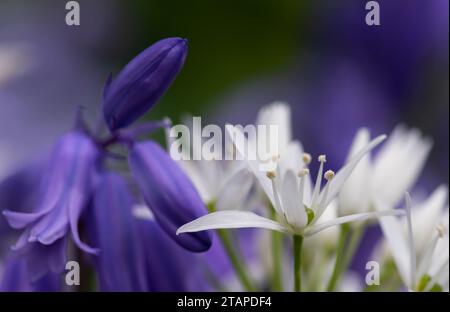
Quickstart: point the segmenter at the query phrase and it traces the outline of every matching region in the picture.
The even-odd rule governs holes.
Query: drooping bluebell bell
[[[97,163],[99,159],[99,150],[91,138],[81,130],[77,129],[62,136],[52,151],[43,175],[39,191],[39,200],[34,210],[30,213],[16,212],[9,210],[3,212],[10,226],[16,229],[23,229],[23,232],[12,249],[18,253],[27,255],[26,259],[33,279],[37,279],[50,270],[54,272],[59,272],[63,270],[66,262],[66,252],[68,237],[70,231],[73,240],[78,247],[87,253],[95,253],[99,250],[90,247],[81,241],[78,229],[78,221],[87,204],[92,188],[93,178],[97,171]]]
[[[138,237],[136,221],[132,213],[132,208],[134,204],[134,200],[128,189],[125,181],[120,175],[110,172],[104,172],[100,176],[96,184],[95,192],[91,214],[92,218],[87,218],[86,222],[89,229],[89,233],[92,241],[101,251],[98,255],[94,257],[95,266],[98,274],[100,290],[105,291],[144,291],[148,289],[145,278],[143,251],[140,247],[139,242],[142,238]]]
[[[139,236],[139,244],[144,254],[145,268],[145,275],[149,291],[154,291],[158,292],[165,291],[209,291],[213,290],[208,283],[208,272],[205,266],[204,258],[211,251],[201,254],[193,253],[186,250],[173,241],[161,228],[154,220],[150,220],[136,219]]]
[[[111,131],[128,126],[149,110],[164,93],[180,71],[184,63],[187,53],[187,40],[180,38],[167,38],[157,42],[142,52],[131,61],[124,68],[112,82],[111,76],[107,82],[104,90],[103,99],[103,112],[104,118],[108,126]]]
[[[102,139],[88,131],[86,126],[79,121],[79,127],[63,136],[55,146],[46,166],[40,167],[39,188],[31,209],[17,209],[7,206],[4,215],[11,227],[23,230],[13,249],[15,253],[25,256],[16,270],[25,268],[30,282],[39,280],[50,271],[61,272],[64,268],[71,237],[74,242],[82,251],[93,254],[102,290],[121,291],[152,290],[162,289],[185,290],[189,286],[157,285],[153,277],[164,260],[152,262],[146,246],[139,237],[151,231],[149,240],[174,240],[184,248],[194,251],[204,251],[211,246],[210,232],[175,236],[175,231],[181,225],[207,213],[206,209],[193,185],[173,160],[155,142],[135,143],[139,136],[168,125],[166,121],[145,124],[134,127],[128,127],[155,103],[167,89],[182,67],[187,51],[187,41],[179,38],[168,38],[158,42],[140,54],[126,66],[114,81],[108,81],[104,90],[103,117],[111,132],[107,138]],[[134,201],[120,175],[105,172],[102,166],[109,155],[117,156],[107,148],[118,143],[130,144],[129,162],[134,179],[146,201],[152,208],[163,231],[154,222],[145,228],[139,225],[130,212]],[[83,228],[88,235],[89,244],[100,248],[93,248],[82,242],[78,230],[78,223],[83,214]],[[181,250],[181,259],[191,254],[172,242],[175,250]],[[176,271],[178,267],[175,262],[168,272]],[[148,230],[154,226],[158,231]]]
[[[38,185],[43,170],[42,169],[41,162],[37,162],[22,167],[4,178],[0,183],[0,208],[9,207],[15,211],[20,212],[28,212],[32,211],[37,199],[36,185]],[[7,251],[9,251],[9,246],[11,242],[16,236],[15,231],[8,225],[4,216],[0,213],[0,257]]]
[[[129,160],[129,165],[133,176],[143,196],[146,203],[154,213],[156,221],[158,222],[164,231],[182,246],[189,250],[197,252],[205,251],[210,247],[211,243],[210,233],[206,232],[190,233],[186,235],[176,235],[176,229],[187,222],[207,213],[206,208],[192,183],[184,173],[178,166],[157,143],[150,141],[146,141],[134,144],[130,147]]]
[[[136,218],[133,212],[136,203],[124,178],[113,172],[103,172],[97,181],[90,218],[86,218],[86,222],[92,242],[102,251],[94,257],[95,266],[98,274],[100,290],[105,291],[169,291],[212,290],[207,287],[204,267],[200,266],[203,262],[197,255],[186,250],[173,241],[160,227],[154,220],[144,220]]]

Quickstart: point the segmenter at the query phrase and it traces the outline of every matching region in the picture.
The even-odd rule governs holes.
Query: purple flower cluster
[[[176,242],[187,250],[197,252],[206,251],[211,245],[211,233],[185,234],[176,236],[175,232],[178,227],[208,212],[193,185],[184,173],[157,143],[152,141],[136,142],[139,135],[164,126],[165,122],[156,122],[129,127],[133,123],[153,106],[168,88],[183,66],[187,53],[187,40],[179,38],[167,38],[152,45],[127,64],[114,80],[108,78],[103,95],[103,121],[109,128],[107,138],[89,130],[79,115],[75,127],[59,139],[44,164],[39,166],[38,174],[32,185],[13,200],[3,213],[11,228],[22,230],[13,248],[13,256],[7,266],[30,278],[24,284],[41,280],[49,274],[63,272],[69,255],[83,253],[81,259],[91,258],[96,267],[101,290],[139,291],[153,289],[146,277],[151,268],[148,264],[150,256],[143,245],[149,239],[141,236],[149,235],[155,231],[147,228],[158,226]],[[123,162],[126,157],[114,155],[111,149],[117,145],[124,146],[128,154],[128,163],[132,175],[115,172],[109,166],[111,161]],[[144,222],[136,220],[133,214],[133,208],[141,199],[152,211],[158,225],[152,221]],[[8,283],[10,275],[6,274],[1,285],[4,290],[18,288]],[[24,199],[20,196],[32,198],[25,207],[15,205]],[[160,232],[155,239],[161,239]]]

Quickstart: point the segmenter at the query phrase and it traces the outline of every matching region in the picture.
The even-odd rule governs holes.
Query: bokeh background
[[[448,180],[449,141],[449,0],[379,0],[381,11],[381,25],[369,27],[365,23],[365,0],[318,1],[267,0],[189,1],[146,0],[128,1],[103,0],[99,1],[79,0],[81,11],[81,26],[70,27],[65,24],[65,0],[0,0],[0,178],[45,152],[59,135],[71,127],[78,106],[85,106],[85,116],[94,125],[100,113],[102,87],[109,73],[115,74],[133,57],[152,43],[164,37],[177,36],[189,38],[189,53],[184,69],[164,97],[145,118],[154,119],[168,116],[176,122],[186,113],[203,116],[204,122],[226,123],[252,123],[260,107],[276,100],[287,101],[292,106],[295,135],[312,154],[327,152],[331,167],[338,168],[344,160],[353,135],[360,126],[367,126],[374,134],[389,133],[398,122],[416,127],[433,138],[435,144],[419,187],[428,191]]]

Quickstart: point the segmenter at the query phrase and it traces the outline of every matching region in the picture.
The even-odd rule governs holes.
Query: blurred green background
[[[306,12],[305,5],[298,1],[285,0],[277,1],[259,0],[237,1],[165,1],[161,0],[151,1],[134,1],[130,9],[134,12],[136,18],[132,24],[135,30],[130,32],[136,35],[133,45],[122,57],[124,63],[135,54],[144,49],[152,42],[164,37],[179,36],[189,39],[190,44],[188,57],[183,70],[169,91],[155,108],[152,117],[169,115],[176,121],[182,111],[198,114],[215,108],[209,106],[219,97],[247,80],[272,73],[289,64],[296,55],[302,32],[302,12]]]

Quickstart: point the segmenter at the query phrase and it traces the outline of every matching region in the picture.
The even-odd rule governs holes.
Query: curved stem
[[[343,224],[341,228],[336,254],[337,252],[336,260],[332,275],[329,282],[327,287],[327,291],[334,291],[337,284],[342,273],[346,271],[351,262],[356,251],[360,243],[364,230],[366,224],[365,222],[359,225],[352,227],[348,224]]]
[[[344,256],[346,242],[349,232],[350,228],[348,224],[344,224],[341,226],[336,251],[336,257],[334,266],[332,274],[330,279],[328,283],[327,290],[329,292],[334,291],[344,267],[344,262],[345,254]]]
[[[283,237],[281,233],[275,231],[271,231],[272,258],[273,263],[272,280],[272,287],[273,291],[279,291],[279,292],[283,290],[282,285],[282,274],[281,270],[282,254],[282,243]],[[269,206],[270,211],[273,219],[276,218],[276,213],[273,207]]]
[[[301,251],[302,253],[303,236],[298,235],[294,235],[293,238],[293,242],[294,264],[294,291],[296,292],[300,292],[302,287],[301,280],[301,260],[302,256]]]
[[[216,231],[220,240],[231,263],[239,280],[246,291],[255,291],[256,289],[249,277],[248,277],[246,268],[244,266],[233,246],[233,244],[228,232],[224,229],[220,229]],[[214,202],[207,205],[209,211],[212,212],[216,211]]]
[[[248,276],[244,267],[233,247],[229,234],[226,230],[220,229],[217,231],[218,235],[221,240],[225,250],[231,262],[240,281],[244,288],[248,291],[255,291],[253,284]]]
[[[347,269],[353,259],[355,253],[360,244],[362,237],[363,236],[366,223],[362,223],[364,224],[358,225],[352,229],[350,236],[346,254],[345,258],[344,256],[343,269],[345,270]]]

